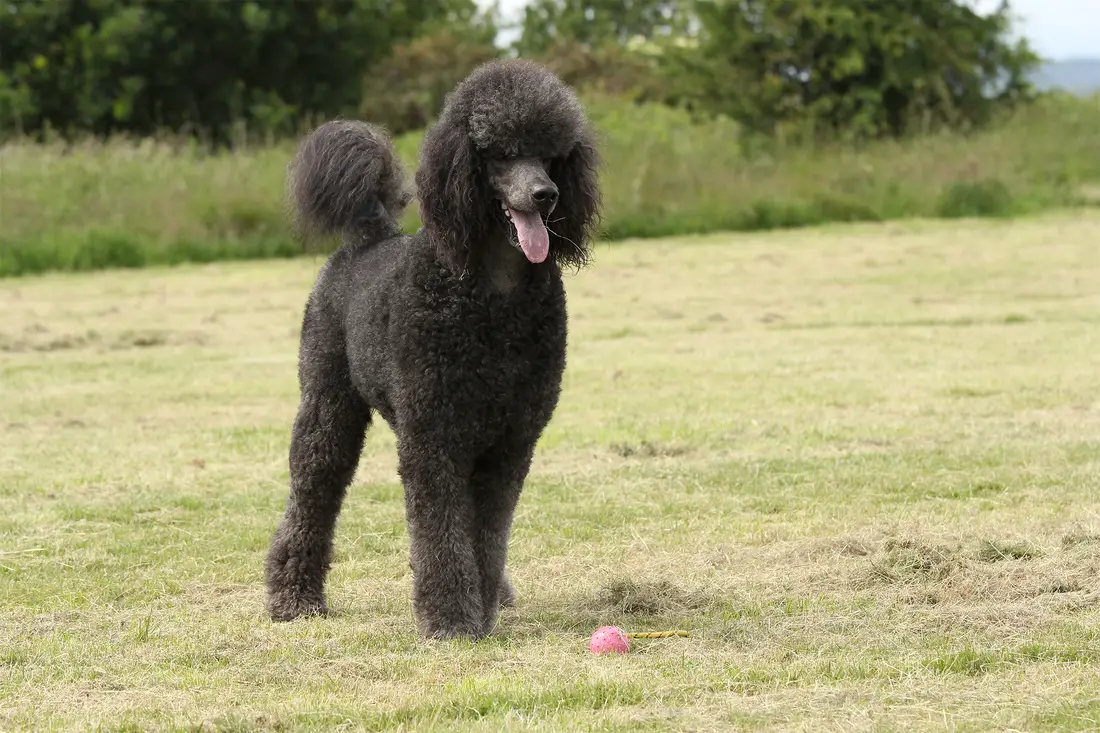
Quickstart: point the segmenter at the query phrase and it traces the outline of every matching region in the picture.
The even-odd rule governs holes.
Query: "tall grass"
[[[1082,188],[1100,181],[1100,98],[1050,97],[995,129],[969,137],[950,134],[857,147],[758,145],[727,120],[696,122],[685,112],[657,106],[637,107],[605,99],[592,100],[588,109],[604,143],[605,237],[618,239],[729,230],[751,230],[810,225],[833,221],[869,221],[921,216],[1008,216],[1079,203]],[[0,148],[0,275],[225,259],[292,256],[302,250],[285,226],[283,203],[284,169],[293,149],[292,143],[213,154],[179,140],[120,140],[40,145],[15,142]],[[397,145],[410,170],[415,163],[419,134],[400,137]],[[402,224],[411,231],[419,224],[413,207]]]

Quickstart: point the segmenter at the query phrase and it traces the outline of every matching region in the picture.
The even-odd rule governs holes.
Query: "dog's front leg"
[[[484,626],[486,635],[491,632],[501,606],[515,604],[515,592],[508,580],[505,570],[508,541],[514,512],[532,460],[534,446],[516,442],[499,446],[485,454],[476,464],[471,483],[475,506],[475,547],[482,576],[482,602],[485,615]]]
[[[485,636],[481,577],[473,540],[473,513],[468,472],[461,471],[437,448],[422,445],[411,447],[406,445],[399,449],[399,469],[405,488],[406,515],[410,540],[410,556],[413,575],[413,600],[414,612],[421,631],[428,638],[446,639],[464,636],[475,639]]]

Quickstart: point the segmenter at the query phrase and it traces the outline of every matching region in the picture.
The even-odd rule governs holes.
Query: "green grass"
[[[314,258],[6,279],[0,288],[0,730],[307,730],[958,730],[1095,731],[1099,710],[1100,416],[1100,216],[1080,213],[1010,221],[849,225],[782,233],[671,239],[599,247],[594,267],[570,279],[571,349],[561,404],[538,450],[514,529],[510,566],[521,600],[483,644],[421,642],[412,622],[406,537],[392,432],[374,427],[338,528],[328,617],[274,625],[262,612],[262,559],[287,494],[287,440],[296,405],[296,343],[301,309],[320,261]],[[594,657],[584,649],[588,634],[604,623],[632,630],[688,629],[692,637],[637,642],[625,658]]]
[[[1100,182],[1100,100],[1051,97],[995,129],[970,137],[945,135],[900,142],[882,142],[859,148],[828,146],[813,148],[756,142],[743,138],[737,125],[727,121],[695,123],[686,114],[659,106],[635,107],[597,98],[589,108],[601,136],[605,162],[602,179],[606,202],[604,235],[613,239],[727,231],[752,231],[816,225],[828,222],[881,221],[920,217],[1009,217],[1100,200],[1095,188]],[[293,150],[290,144],[211,155],[177,141],[114,141],[105,143],[85,142],[71,146],[13,143],[0,148],[0,213],[0,276],[42,272],[292,256],[301,249],[285,227],[283,204],[284,170]],[[399,139],[399,150],[412,170],[420,138],[415,133]],[[402,224],[411,231],[419,225],[413,206]]]

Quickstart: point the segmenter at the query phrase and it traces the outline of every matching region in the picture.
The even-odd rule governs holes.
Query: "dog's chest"
[[[475,297],[457,294],[437,298],[430,309],[423,310],[408,343],[418,365],[419,409],[437,411],[441,408],[453,413],[470,433],[485,433],[487,438],[505,429],[542,429],[557,403],[565,363],[566,319],[564,296],[559,287],[548,284],[542,288],[516,296]]]
[[[564,355],[566,335],[564,304],[552,298],[520,298],[494,297],[484,299],[464,299],[439,313],[438,330],[428,343],[439,345],[436,362],[450,371],[460,372],[459,380],[479,384],[479,394],[485,394],[481,387],[489,387],[493,393],[507,388],[522,389],[529,383],[536,383],[552,377]]]

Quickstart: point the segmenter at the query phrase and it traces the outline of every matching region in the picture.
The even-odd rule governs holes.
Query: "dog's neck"
[[[506,294],[511,292],[522,283],[533,266],[518,248],[504,237],[492,237],[487,243],[479,262],[475,266],[475,273],[478,283],[478,287],[494,293]]]

